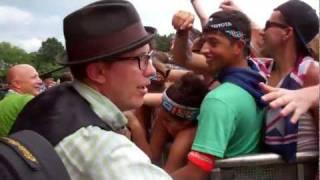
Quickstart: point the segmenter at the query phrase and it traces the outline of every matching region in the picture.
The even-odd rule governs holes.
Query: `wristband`
[[[214,159],[212,155],[206,154],[199,152],[195,151],[191,151],[188,155],[188,160],[201,169],[207,172],[211,172],[214,167],[215,167],[215,163]]]

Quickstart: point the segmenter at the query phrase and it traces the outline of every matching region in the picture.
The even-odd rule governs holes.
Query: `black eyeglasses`
[[[149,53],[138,56],[128,57],[116,57],[117,60],[137,60],[138,62],[139,69],[142,71],[145,71],[150,63],[151,64],[152,64],[151,57],[152,57],[153,51],[150,51]]]
[[[277,22],[267,21],[265,25],[264,31],[268,29],[268,28],[275,27],[281,28],[284,29],[288,27],[288,25],[282,24]]]

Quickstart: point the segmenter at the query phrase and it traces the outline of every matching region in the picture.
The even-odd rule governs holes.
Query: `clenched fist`
[[[178,31],[183,30],[190,30],[192,28],[194,21],[194,15],[192,13],[185,11],[179,11],[173,15],[172,24],[174,28]]]

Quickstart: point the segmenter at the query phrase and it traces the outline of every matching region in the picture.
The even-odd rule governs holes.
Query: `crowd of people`
[[[156,33],[156,28],[142,25],[140,17],[133,4],[124,0],[100,0],[75,11],[64,18],[63,28],[66,45],[66,55],[57,61],[60,65],[69,67],[71,73],[65,73],[59,84],[50,77],[46,77],[41,80],[35,68],[26,64],[15,65],[9,69],[7,75],[8,91],[0,102],[0,136],[9,136],[24,130],[31,130],[42,136],[52,145],[65,167],[71,179],[77,180],[132,179],[192,179],[196,180],[207,179],[215,168],[216,161],[220,159],[266,152],[279,153],[287,162],[295,162],[297,152],[312,152],[319,151],[319,62],[319,44],[313,43],[319,40],[319,18],[314,9],[301,0],[289,0],[275,8],[264,27],[260,28],[231,0],[221,2],[219,11],[206,15],[202,9],[200,0],[190,0],[197,16],[187,11],[177,11],[172,18],[172,25],[176,32],[169,52],[158,52],[152,42]],[[202,27],[201,31],[194,29],[193,24],[196,17],[200,18]]]

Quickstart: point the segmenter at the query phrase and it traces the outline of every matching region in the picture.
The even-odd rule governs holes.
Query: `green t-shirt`
[[[232,157],[240,155],[258,152],[260,144],[263,120],[264,110],[261,108],[257,107],[254,98],[249,93],[237,85],[230,83],[224,83],[219,86],[207,94],[201,105],[200,113],[198,117],[199,122],[195,139],[192,146],[192,150],[210,154],[216,157],[223,158]]]
[[[13,92],[9,92],[0,102],[0,136],[5,136],[8,134],[18,115],[23,108],[33,97],[34,96],[28,95],[15,93]]]

